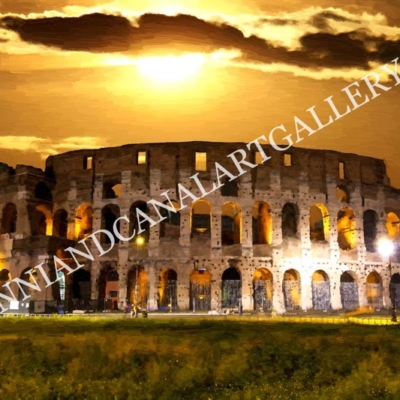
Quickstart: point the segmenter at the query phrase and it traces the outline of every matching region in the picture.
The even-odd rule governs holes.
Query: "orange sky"
[[[321,107],[324,98],[333,95],[342,110],[350,101],[340,92],[343,88],[372,70],[400,55],[400,3],[388,0],[370,1],[366,7],[363,2],[331,1],[273,2],[241,1],[218,2],[212,1],[117,1],[102,5],[93,1],[29,1],[19,2],[3,0],[0,5],[0,91],[2,98],[0,105],[0,160],[14,166],[18,163],[44,167],[43,159],[50,154],[88,147],[118,146],[126,143],[205,140],[216,141],[250,141],[281,124],[293,131],[293,116],[307,120],[306,109],[314,105]],[[305,138],[298,146],[355,153],[385,159],[393,186],[400,187],[399,127],[398,108],[400,93],[399,85],[312,136]],[[175,82],[163,83],[142,74],[135,63],[139,58],[156,54],[179,54],[183,52],[194,52],[208,55],[205,64],[193,75]],[[105,14],[82,19],[82,15],[94,12]],[[185,13],[183,17],[175,17],[174,11]]]

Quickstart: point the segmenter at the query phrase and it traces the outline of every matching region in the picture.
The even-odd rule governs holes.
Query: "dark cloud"
[[[55,47],[65,50],[73,50],[95,52],[124,52],[132,54],[155,53],[170,53],[173,49],[177,51],[212,51],[218,49],[237,49],[242,52],[244,61],[267,63],[285,63],[306,68],[332,68],[355,67],[367,69],[369,61],[387,62],[396,57],[395,52],[400,53],[399,42],[388,41],[385,37],[373,37],[367,30],[359,30],[348,33],[335,34],[331,32],[308,33],[300,38],[302,49],[293,51],[281,46],[275,46],[263,39],[254,35],[247,37],[237,28],[224,23],[206,21],[190,15],[167,16],[160,14],[144,14],[137,20],[137,26],[133,26],[126,18],[114,15],[92,14],[79,17],[60,18],[24,19],[12,17],[4,17],[1,22],[4,28],[17,32],[24,41]],[[319,18],[341,20],[342,17],[331,12],[319,13]],[[377,51],[368,51],[366,45],[373,43]],[[291,21],[282,20],[287,24]]]

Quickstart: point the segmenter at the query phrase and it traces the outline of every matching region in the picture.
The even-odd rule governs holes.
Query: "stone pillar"
[[[252,230],[252,205],[248,206],[242,207],[242,221],[243,225],[242,232],[242,256],[252,257],[253,255],[252,241],[253,237]]]
[[[217,279],[215,279],[211,281],[211,310],[214,310],[221,311],[222,307],[221,285],[222,285],[221,279],[220,277]]]
[[[313,309],[312,292],[312,277],[310,273],[310,271],[304,271],[301,275],[300,280],[301,278],[301,307],[303,311],[306,311],[310,309]]]
[[[151,261],[147,262],[146,261],[147,267],[146,271],[148,274],[149,293],[148,300],[148,309],[151,310],[157,310],[158,308],[157,300],[158,292],[158,272],[156,268],[155,262]],[[179,295],[178,297],[178,302],[179,300]]]
[[[221,221],[222,211],[219,205],[212,208],[211,221],[211,241],[212,254],[215,258],[222,254],[222,250],[221,227]]]
[[[253,291],[252,274],[250,268],[249,271],[241,271],[242,279],[242,301],[243,311],[252,311],[254,308],[253,295]]]
[[[334,310],[338,310],[342,309],[342,306],[340,290],[340,283],[341,273],[340,271],[333,274],[334,268],[331,264],[330,268],[330,271],[332,271],[330,275],[330,286],[331,304],[331,308]]]
[[[278,273],[274,273],[273,278],[273,297],[272,299],[273,311],[277,312],[278,314],[282,314],[286,312],[284,301],[283,286],[283,271],[282,273],[280,269]]]

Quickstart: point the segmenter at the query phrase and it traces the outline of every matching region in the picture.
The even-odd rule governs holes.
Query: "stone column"
[[[244,206],[242,209],[242,221],[243,225],[242,234],[242,256],[253,257],[253,247],[252,241],[253,237],[252,232],[252,205],[248,206]]]
[[[286,311],[284,302],[283,285],[283,272],[284,268],[282,268],[282,272],[280,268],[277,273],[274,273],[273,278],[273,297],[272,299],[273,311],[277,312],[278,314],[282,314]]]

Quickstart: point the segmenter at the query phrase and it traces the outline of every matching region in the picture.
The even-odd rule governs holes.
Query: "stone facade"
[[[115,244],[110,251],[102,256],[89,235],[101,229],[112,231],[113,222],[125,214],[131,221],[119,220],[119,233],[128,238],[137,227],[136,208],[146,213],[155,221],[159,220],[156,210],[146,204],[150,199],[165,202],[164,191],[179,205],[178,182],[199,198],[203,195],[191,177],[196,174],[206,191],[210,191],[216,179],[215,161],[236,176],[238,171],[229,155],[238,149],[246,149],[249,161],[258,164],[259,156],[255,150],[248,151],[244,143],[180,143],[127,145],[115,148],[76,151],[49,157],[44,171],[19,164],[15,169],[0,164],[1,224],[0,257],[0,284],[15,278],[33,282],[27,271],[40,264],[56,283],[48,287],[40,274],[34,275],[42,291],[31,291],[35,312],[47,312],[62,302],[68,309],[124,308],[128,302],[152,309],[207,310],[238,309],[283,312],[301,310],[336,310],[366,306],[377,309],[390,306],[388,261],[392,264],[392,283],[398,284],[400,191],[391,187],[383,161],[351,154],[294,148],[279,152],[266,145],[262,148],[272,158],[231,181],[226,181],[224,186],[196,202],[186,198],[187,207],[176,214],[160,208],[167,219],[142,233],[143,245],[131,240]],[[54,254],[73,268],[77,266],[65,248],[72,246],[84,252],[83,238],[94,256],[92,261],[84,257],[78,259],[85,266],[72,274],[59,273],[53,261]],[[376,242],[382,236],[389,236],[396,246],[390,261],[377,253]],[[104,232],[99,239],[105,249],[111,247]],[[14,281],[10,286],[23,297]]]

